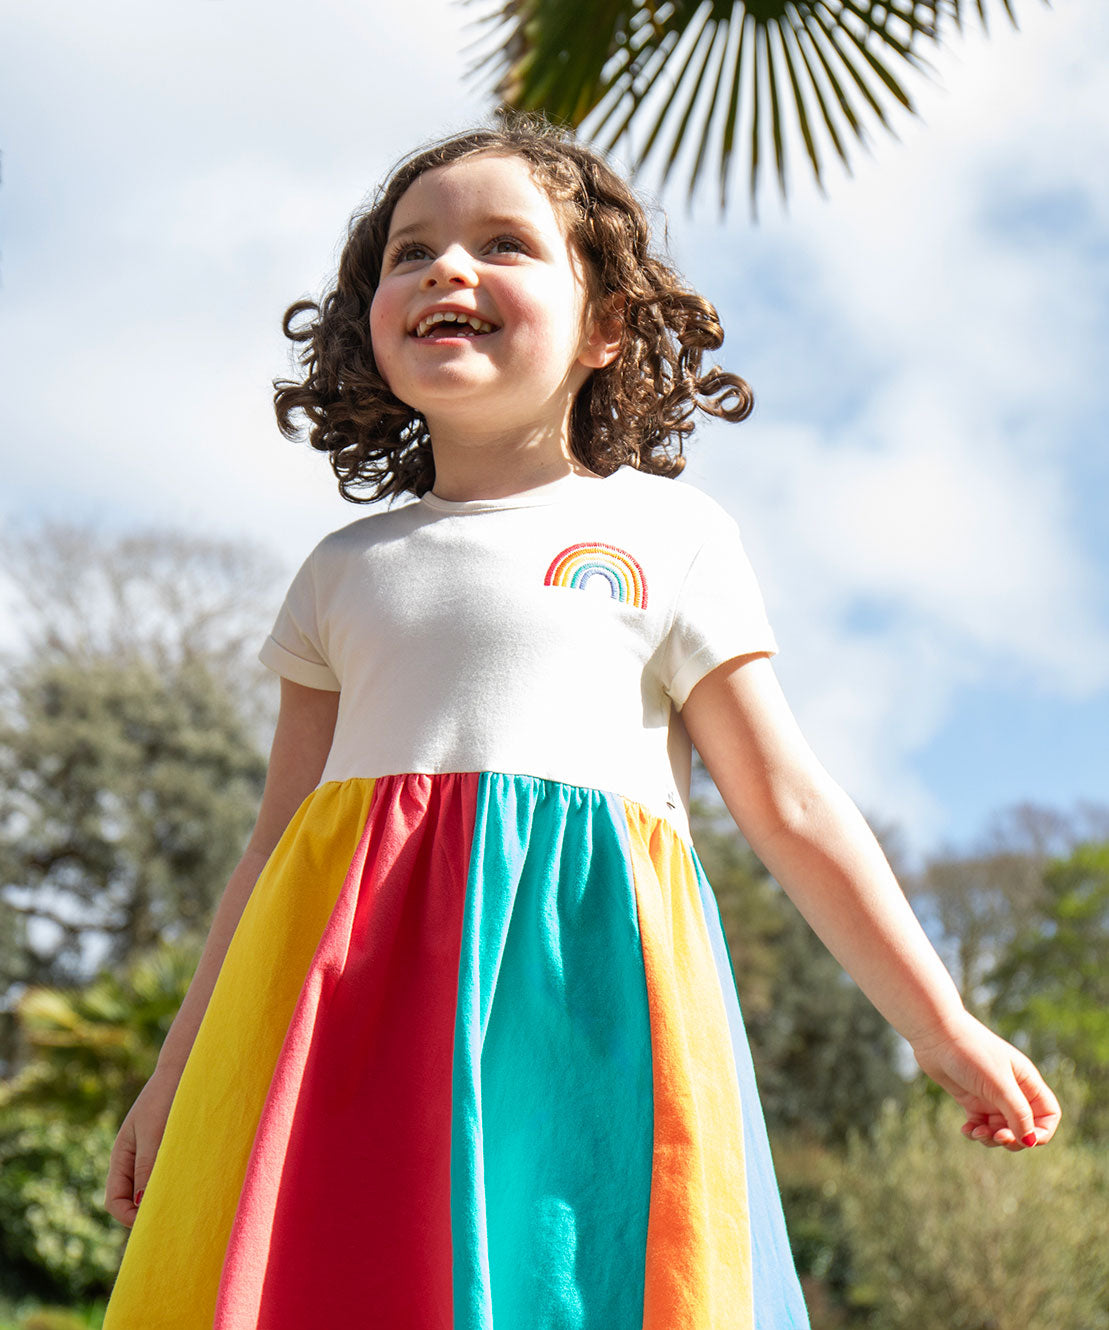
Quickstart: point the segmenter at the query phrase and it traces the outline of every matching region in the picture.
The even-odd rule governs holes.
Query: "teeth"
[[[463,324],[467,324],[477,333],[490,333],[495,331],[494,326],[472,315],[467,315],[453,311],[439,311],[421,320],[416,329],[417,338],[426,336],[431,329],[440,323],[447,322]]]

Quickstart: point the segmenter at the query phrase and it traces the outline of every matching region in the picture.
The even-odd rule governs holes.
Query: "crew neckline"
[[[548,505],[560,501],[572,492],[600,486],[623,470],[622,466],[606,477],[587,476],[572,472],[551,482],[518,493],[497,498],[452,501],[440,497],[428,491],[418,499],[420,503],[437,512],[459,514]]]

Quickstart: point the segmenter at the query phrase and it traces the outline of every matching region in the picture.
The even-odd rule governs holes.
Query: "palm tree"
[[[470,72],[492,82],[502,110],[537,111],[575,127],[607,149],[636,134],[632,163],[637,172],[654,153],[661,157],[663,183],[683,155],[688,161],[688,192],[691,201],[711,157],[717,159],[720,208],[726,208],[733,165],[746,154],[752,214],[756,207],[763,156],[772,148],[781,197],[787,194],[786,135],[792,120],[822,193],[828,142],[850,174],[848,148],[854,138],[866,145],[868,114],[894,134],[888,113],[895,103],[914,114],[913,104],[901,80],[908,69],[924,72],[932,68],[920,48],[939,44],[950,25],[961,31],[969,10],[987,27],[987,0],[499,0],[464,0],[486,7],[477,22],[487,30],[474,45],[486,48]],[[1015,28],[1013,0],[993,0],[992,10],[1002,9]]]

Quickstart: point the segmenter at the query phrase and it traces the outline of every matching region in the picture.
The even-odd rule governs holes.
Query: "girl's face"
[[[531,433],[554,426],[566,434],[572,400],[593,369],[610,362],[618,352],[590,316],[582,266],[548,194],[537,184],[526,161],[518,156],[489,154],[471,157],[424,173],[403,193],[394,210],[379,283],[371,307],[371,335],[377,367],[393,393],[424,416],[434,439],[437,427]]]

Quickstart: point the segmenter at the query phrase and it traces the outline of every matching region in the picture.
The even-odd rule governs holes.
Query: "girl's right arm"
[[[293,815],[319,782],[333,738],[340,693],[307,687],[282,678],[280,707],[259,814],[249,842],[222,895],[199,962],[185,998],[163,1044],[155,1071],[123,1121],[112,1151],[105,1192],[105,1207],[112,1216],[130,1228],[153,1164],[176,1088],[205,1012],[230,942],[254,885]]]
[[[985,1145],[1017,1151],[1051,1140],[1060,1119],[1059,1103],[1030,1058],[967,1013],[956,986],[911,909],[880,846],[856,806],[815,757],[790,710],[765,652],[723,663],[695,684],[681,712],[687,729],[729,809],[756,854],[801,911],[805,919],[881,1013],[910,1044],[921,1068],[956,1099],[968,1114],[963,1133]]]

